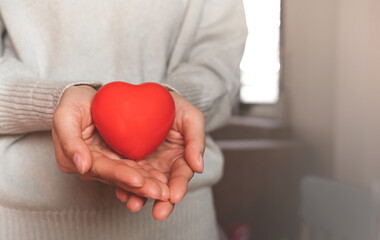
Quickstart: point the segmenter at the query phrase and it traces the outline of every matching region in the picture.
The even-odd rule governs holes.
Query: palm
[[[184,157],[185,147],[183,138],[181,134],[175,130],[171,130],[168,135],[166,139],[157,150],[147,157],[145,161],[146,161],[157,169],[161,172],[168,178],[170,177],[171,169],[173,165],[175,165],[175,161],[184,161]]]
[[[112,150],[104,141],[96,130],[92,123],[87,127],[86,127],[82,133],[83,140],[87,145],[91,153],[93,160],[93,169],[97,164],[101,164],[97,173],[87,176],[83,176],[82,179],[87,180],[96,180],[108,184],[112,184],[120,187],[135,194],[149,198],[168,199],[169,197],[169,192],[166,185],[167,181],[167,177],[160,171],[159,171],[153,166],[142,161],[138,162],[124,158]],[[145,179],[145,183],[143,187],[139,188],[134,188],[129,186],[123,181],[123,177],[128,178],[127,173],[124,174],[120,169],[124,169],[125,165],[139,172]],[[102,176],[98,176],[100,171],[106,170],[108,165],[108,169],[112,169],[115,175],[122,176],[120,180],[116,178],[112,180],[102,178]],[[161,192],[160,196],[154,194],[157,193]],[[123,166],[123,168],[119,167]]]
[[[185,146],[183,137],[176,129],[172,129],[169,133],[166,139],[155,152],[154,152],[144,159],[136,162],[129,160],[122,160],[132,167],[141,171],[144,176],[154,178],[154,180],[169,184],[171,196],[169,201],[173,202],[178,202],[182,199],[186,192],[188,183],[193,175],[193,170],[190,168],[185,159]],[[104,142],[99,147],[99,154],[106,154],[110,151],[104,148]],[[109,157],[114,157],[114,153],[111,150]],[[96,139],[97,142],[100,139]]]
[[[120,159],[120,156],[110,149],[109,147],[103,140],[95,129],[94,125],[90,124],[82,133],[83,140],[85,141],[89,148],[94,158],[95,156],[100,157],[98,156],[106,157],[112,159]]]

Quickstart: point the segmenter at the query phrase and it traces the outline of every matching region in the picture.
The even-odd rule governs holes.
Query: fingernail
[[[127,202],[128,198],[128,196],[126,192],[122,190],[117,190],[116,192],[117,196],[121,202],[122,201],[123,203]]]
[[[162,189],[161,200],[166,201],[168,201],[170,197],[170,192],[169,188],[166,188],[166,187]]]
[[[75,153],[73,159],[75,165],[77,169],[80,173],[82,176],[84,173],[84,162],[82,158],[79,154]]]
[[[201,153],[199,160],[199,165],[201,174],[203,171],[204,165],[203,156]]]
[[[143,187],[144,185],[144,179],[136,178],[134,178],[133,181],[130,182],[130,185],[133,187]]]

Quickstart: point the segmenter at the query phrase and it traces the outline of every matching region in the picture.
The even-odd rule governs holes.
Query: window
[[[279,97],[279,84],[280,62],[280,34],[281,12],[281,0],[243,0],[244,4],[249,34],[248,37],[245,51],[241,65],[242,72],[241,79],[242,86],[240,92],[240,99],[243,104],[273,104],[277,102]]]

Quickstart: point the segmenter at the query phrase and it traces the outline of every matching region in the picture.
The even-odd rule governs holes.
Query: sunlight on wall
[[[241,80],[242,85],[240,93],[240,98],[243,103],[272,104],[278,102],[279,88],[279,73],[280,67],[279,50],[281,14],[281,0],[243,0],[245,8],[247,22],[249,34],[244,55],[241,64],[242,73]]]

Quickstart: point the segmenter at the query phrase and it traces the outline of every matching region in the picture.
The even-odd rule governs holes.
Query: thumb
[[[78,172],[82,175],[86,173],[91,169],[92,165],[92,156],[89,149],[87,145],[84,141],[82,137],[82,133],[81,120],[78,114],[70,114],[71,111],[63,109],[58,109],[54,115],[53,126],[55,131],[57,135],[58,140],[61,146],[62,151],[67,158],[71,160]]]
[[[183,122],[183,129],[185,144],[185,158],[188,163],[193,170],[194,171],[199,173],[203,173],[203,154],[205,150],[205,124],[203,114],[197,109],[189,113],[191,113],[189,118]]]

